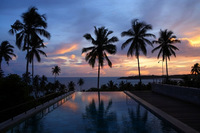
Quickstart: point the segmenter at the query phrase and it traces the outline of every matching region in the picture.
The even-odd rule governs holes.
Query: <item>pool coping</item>
[[[0,124],[0,132],[4,132],[10,128],[11,127],[17,124],[30,117],[44,109],[54,104],[59,101],[65,97],[69,96],[75,92],[73,91],[71,92],[69,92],[55,98],[45,103],[40,105],[35,108],[29,109],[31,110],[26,111],[26,113],[22,113],[14,117],[12,121],[12,119],[9,119],[1,123]]]
[[[168,122],[178,130],[182,132],[191,133],[199,133],[199,132],[189,126],[175,118],[168,114],[156,107],[144,100],[140,98],[132,93],[128,91],[124,91],[124,93],[128,95],[128,96],[132,98],[141,104],[148,109],[148,110],[162,119],[166,120]]]

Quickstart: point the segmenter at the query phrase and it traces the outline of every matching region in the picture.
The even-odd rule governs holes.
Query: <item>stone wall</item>
[[[184,87],[171,85],[161,84],[152,84],[152,91],[157,93],[172,97],[185,101],[196,104],[200,105],[200,89],[194,88]]]

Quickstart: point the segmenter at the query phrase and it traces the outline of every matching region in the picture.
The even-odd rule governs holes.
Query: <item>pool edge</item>
[[[140,98],[132,93],[128,91],[124,91],[124,93],[135,100],[141,104],[145,107],[148,108],[149,111],[159,116],[160,118],[165,120],[175,127],[177,129],[182,132],[191,133],[199,133],[199,132],[189,126],[175,118],[168,114],[156,107],[144,100]]]
[[[72,95],[75,92],[73,91],[74,92],[69,92],[55,98],[51,100],[50,101],[36,107],[36,108],[37,109],[33,108],[29,110],[28,110],[26,114],[24,113],[20,114],[16,116],[15,116],[13,120],[11,119],[9,119],[1,123],[0,124],[0,133],[5,132],[11,127],[12,127],[18,123],[19,123],[28,118],[39,112],[44,109],[54,104],[59,101],[65,97]]]

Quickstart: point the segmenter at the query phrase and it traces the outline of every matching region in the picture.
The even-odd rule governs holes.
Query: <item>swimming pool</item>
[[[161,120],[157,117],[147,110],[141,105],[132,99],[123,92],[100,92],[98,96],[98,92],[76,92],[70,96],[72,98],[66,101],[64,99],[46,109],[34,116],[16,126],[8,131],[8,133],[14,132],[31,133],[67,133],[115,133],[170,133],[176,133],[176,131],[165,122]]]

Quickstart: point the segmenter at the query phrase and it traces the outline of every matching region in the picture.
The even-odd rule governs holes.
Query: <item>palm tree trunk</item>
[[[138,64],[138,70],[139,74],[140,84],[142,83],[141,78],[140,69],[139,56],[137,56]]]
[[[100,75],[100,62],[98,65],[98,79],[97,84],[97,88],[99,91],[99,87]]]
[[[28,76],[28,71],[29,61],[29,57],[27,56],[27,61],[26,64],[27,62],[26,67],[26,73]],[[29,54],[29,43],[30,45],[29,37],[29,33],[28,35],[28,43],[27,50],[27,54],[28,56]]]
[[[2,69],[1,65],[2,61],[0,58],[0,70],[2,70]]]
[[[34,76],[34,58],[32,61],[32,80]]]
[[[30,57],[27,56],[26,68],[26,74],[28,74],[28,69],[29,59],[28,58]],[[27,54],[28,56],[29,51],[27,49]]]
[[[100,74],[100,62],[98,65],[98,77],[97,86],[98,92],[98,96],[99,106],[100,104],[100,95],[99,86]]]
[[[167,56],[166,58],[166,82],[168,82],[168,69],[167,60]]]

